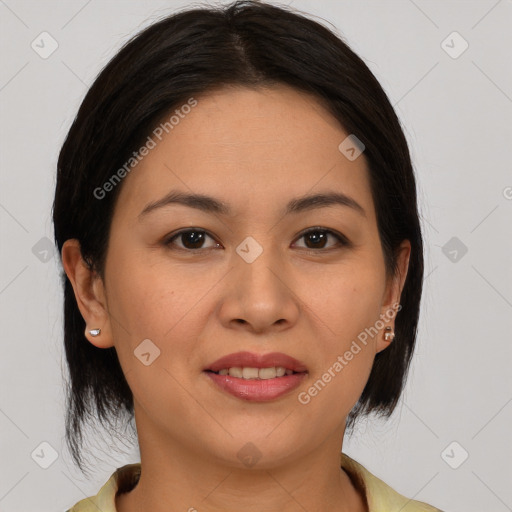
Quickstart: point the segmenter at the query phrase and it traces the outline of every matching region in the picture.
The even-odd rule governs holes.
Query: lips
[[[218,372],[223,369],[235,367],[265,368],[276,367],[283,367],[296,373],[303,373],[308,371],[306,365],[294,358],[283,353],[276,352],[265,354],[258,354],[245,351],[227,355],[221,358],[204,368],[205,371]]]
[[[238,352],[219,359],[204,369],[203,374],[220,390],[242,400],[257,402],[265,402],[275,400],[288,394],[299,386],[308,376],[307,368],[303,363],[294,358],[282,353],[257,354],[249,352]],[[260,369],[260,377],[246,379],[218,372],[228,369],[231,371],[245,369],[249,369],[251,375],[256,369]],[[261,368],[279,368],[281,376],[269,378],[261,376]],[[286,373],[282,375],[283,367]]]

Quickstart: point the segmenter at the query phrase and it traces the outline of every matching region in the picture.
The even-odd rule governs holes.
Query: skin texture
[[[313,97],[283,85],[265,89],[225,88],[197,98],[198,103],[124,179],[114,213],[105,268],[105,282],[85,268],[76,239],[67,241],[62,252],[63,262],[88,329],[101,327],[101,335],[93,339],[86,331],[87,340],[99,348],[115,347],[133,395],[143,475],[134,491],[116,497],[119,512],[187,510],[194,506],[198,511],[364,511],[367,505],[339,464],[346,418],[365,386],[376,353],[389,346],[381,330],[306,406],[297,401],[299,392],[306,390],[346,352],[364,329],[371,326],[399,300],[408,265],[410,244],[404,240],[399,257],[400,274],[390,278],[386,273],[364,155],[350,162],[337,147],[349,135]],[[201,370],[220,357],[243,350],[259,353],[283,352],[305,363],[309,373],[300,388],[271,402],[248,402],[222,392]],[[137,218],[146,205],[165,196],[170,190],[211,195],[232,207],[232,217],[174,204],[160,208]],[[308,194],[333,191],[345,193],[362,206],[364,214],[347,206],[335,205],[282,216],[287,201]],[[253,263],[246,263],[235,250],[248,235],[254,238],[264,250]],[[343,234],[351,243],[344,246],[331,234],[323,245],[301,232],[316,225]],[[144,339],[150,339],[160,350],[160,356],[146,367],[133,352]],[[188,227],[204,229],[209,236],[195,250],[192,237],[177,237],[171,245],[164,244],[169,235]],[[236,455],[250,441],[262,455],[255,465],[247,468]]]

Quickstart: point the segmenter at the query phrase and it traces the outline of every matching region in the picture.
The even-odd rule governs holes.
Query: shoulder
[[[341,467],[346,470],[352,478],[358,480],[358,485],[363,488],[368,502],[369,512],[389,512],[393,510],[399,510],[402,512],[444,512],[439,509],[426,503],[410,499],[398,493],[383,481],[374,475],[358,462],[342,452],[341,457]]]
[[[141,463],[134,463],[125,465],[117,469],[111,476],[106,483],[102,486],[97,495],[86,498],[78,502],[70,509],[65,512],[96,512],[100,510],[103,512],[116,512],[115,499],[117,492],[121,491],[125,492],[131,490],[137,482],[140,475],[141,467]]]

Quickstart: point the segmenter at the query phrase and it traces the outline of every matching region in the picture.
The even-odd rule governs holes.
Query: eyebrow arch
[[[198,209],[205,212],[219,214],[226,216],[231,215],[231,208],[224,202],[207,195],[186,193],[178,191],[170,191],[167,195],[156,201],[147,204],[138,216],[139,220],[147,214],[155,210],[171,204],[179,204]],[[361,215],[366,216],[366,213],[362,206],[352,198],[340,192],[325,192],[311,195],[307,195],[290,200],[284,210],[284,215],[292,213],[298,213],[315,209],[338,205],[349,207]]]

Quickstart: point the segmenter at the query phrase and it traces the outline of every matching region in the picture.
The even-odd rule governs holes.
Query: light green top
[[[345,469],[351,478],[355,486],[365,494],[369,505],[369,512],[442,512],[441,510],[425,503],[409,499],[398,493],[352,458],[341,452],[341,467]],[[133,489],[137,483],[140,475],[141,463],[132,463],[117,469],[110,478],[101,488],[97,495],[80,501],[66,512],[116,512],[115,497],[117,492],[127,492]]]

